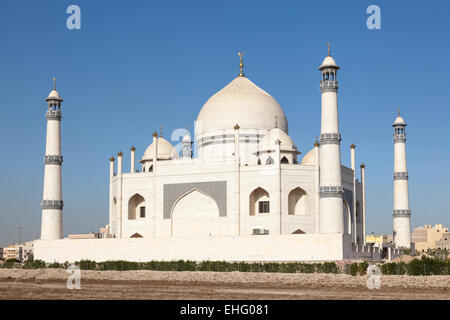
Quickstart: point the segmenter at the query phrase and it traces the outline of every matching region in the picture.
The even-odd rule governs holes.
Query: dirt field
[[[33,270],[13,269],[0,269],[0,299],[195,299],[355,299],[443,299],[450,300],[450,276],[381,276],[381,289],[369,290],[366,285],[367,277],[356,277],[340,274],[294,274],[272,273],[206,272],[121,271],[81,271],[81,290],[69,290],[65,284],[69,275],[64,269],[37,269]]]

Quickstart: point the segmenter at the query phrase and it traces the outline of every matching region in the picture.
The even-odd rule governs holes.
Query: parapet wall
[[[93,260],[98,262],[110,260],[123,260],[141,262],[156,260],[160,261],[187,260],[202,261],[206,260],[225,261],[333,261],[347,259],[356,259],[371,254],[352,251],[351,236],[340,234],[300,234],[296,235],[275,235],[220,237],[175,237],[153,238],[113,239],[109,238],[97,239],[36,240],[34,246],[34,258],[50,262],[72,262],[82,260]]]

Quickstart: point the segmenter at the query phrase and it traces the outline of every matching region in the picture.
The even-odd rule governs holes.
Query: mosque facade
[[[48,128],[56,126],[49,121],[57,121],[57,129],[52,129],[51,136],[58,135],[58,147],[47,156],[54,156],[46,164],[42,218],[42,234],[35,246],[35,257],[48,261],[70,261],[89,259],[100,261],[121,259],[138,261],[157,260],[236,260],[258,261],[335,260],[380,256],[380,250],[366,245],[365,164],[360,165],[361,182],[356,179],[355,146],[350,145],[351,167],[342,165],[338,110],[338,66],[329,53],[320,66],[321,114],[321,136],[303,157],[289,135],[288,122],[282,108],[271,95],[253,83],[243,72],[243,58],[240,54],[240,72],[234,80],[207,100],[198,114],[193,136],[187,129],[179,146],[174,146],[160,134],[153,132],[153,140],[137,162],[135,147],[130,148],[130,172],[123,172],[124,153],[120,152],[110,159],[108,239],[62,239],[62,201],[60,169],[62,161],[59,132],[61,98],[54,87],[48,99],[50,113],[59,113],[59,119],[48,118]],[[397,222],[399,233],[409,232],[405,223]],[[404,243],[408,241],[407,236],[399,236]],[[47,189],[56,191],[48,197]],[[47,179],[47,171],[51,172],[51,177]],[[194,158],[193,145],[197,148]]]

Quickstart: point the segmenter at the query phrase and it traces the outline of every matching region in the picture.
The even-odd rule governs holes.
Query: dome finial
[[[162,128],[163,128],[161,124],[160,129],[160,136],[161,138],[163,136],[162,131],[163,133]]]
[[[326,44],[328,48],[328,56],[330,56],[330,43],[328,42],[326,42]]]
[[[398,115],[399,117],[400,115],[400,107],[397,107]]]
[[[238,52],[238,54],[240,57],[240,65],[239,63],[240,71],[239,76],[241,77],[245,77],[244,73],[243,72],[243,66],[244,68],[243,59],[243,54],[240,52]]]
[[[53,89],[56,90],[56,77],[53,77]]]

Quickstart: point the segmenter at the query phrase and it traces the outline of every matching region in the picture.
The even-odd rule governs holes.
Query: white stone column
[[[47,99],[48,107],[46,115],[47,121],[46,150],[44,160],[45,168],[44,173],[43,196],[41,206],[42,210],[41,233],[41,239],[48,240],[63,239],[63,225],[62,221],[63,217],[62,182],[62,165],[63,159],[61,153],[61,121],[62,115],[60,107],[63,100],[60,97],[54,86]]]
[[[122,158],[123,154],[120,150],[117,155],[117,173],[118,181],[117,200],[116,198],[117,202],[118,212],[117,210],[118,218],[117,216],[118,222],[118,238],[122,238],[123,236],[123,208],[122,187]]]
[[[114,164],[115,158],[111,156],[109,160],[110,160],[110,172],[109,191],[109,229],[108,233],[110,233],[113,225],[113,217],[112,218],[113,210],[113,197],[112,184],[112,180],[114,176]],[[117,218],[115,217],[114,217],[115,220]]]
[[[275,180],[276,178],[275,184],[276,188],[275,189],[274,199],[275,217],[278,217],[277,221],[278,227],[278,233],[282,235],[283,229],[282,221],[281,198],[281,149],[281,142],[278,138],[275,142],[276,153],[274,161],[275,163],[276,173]]]
[[[404,120],[399,114],[393,125],[394,129],[394,173],[393,177],[394,181],[394,200],[393,223],[393,236],[396,247],[410,248],[411,241],[410,220],[411,212],[409,204],[408,175],[406,157],[406,133],[405,129],[407,125]]]
[[[366,245],[366,198],[365,179],[365,166],[363,162],[360,166],[361,170],[361,174],[362,194],[362,227],[363,245]]]
[[[319,190],[320,180],[320,145],[316,137],[316,140],[314,144],[315,154],[315,165],[317,166],[318,170],[316,171],[315,180],[315,190]],[[316,204],[316,210],[315,215],[316,213],[315,226],[315,233],[320,233],[320,227],[319,229],[320,223],[320,197],[319,192],[315,192]]]
[[[236,208],[235,209],[236,215],[235,220],[236,234],[239,235],[241,234],[241,217],[240,210],[241,212],[240,203],[240,149],[239,147],[240,143],[239,139],[240,133],[240,128],[237,123],[234,128],[234,151],[235,173],[235,204]]]
[[[135,173],[135,151],[136,149],[133,145],[130,150],[131,152],[131,156],[130,163],[131,173]]]
[[[338,109],[337,95],[338,85],[336,78],[338,67],[329,55],[318,69],[322,72],[322,79],[320,87],[322,92],[322,111],[321,124],[320,147],[320,185],[319,189],[320,199],[320,233],[344,233],[343,208],[343,190],[341,178],[341,169],[340,146],[341,136],[339,132]]]
[[[350,147],[351,151],[351,166],[353,173],[352,179],[353,185],[352,205],[352,209],[353,223],[349,220],[349,225],[351,225],[351,227],[352,239],[355,244],[358,244],[357,237],[357,231],[358,233],[357,227],[356,206],[356,178],[355,149],[356,147],[353,143]]]
[[[154,238],[156,235],[156,217],[157,203],[156,205],[157,198],[156,194],[157,190],[156,191],[157,183],[156,179],[157,173],[158,149],[158,135],[156,131],[155,131],[152,136],[153,136],[153,143],[155,147],[153,158],[153,168],[152,189],[152,210],[151,214],[150,227],[151,234]],[[172,229],[171,231],[171,236],[172,234]]]

